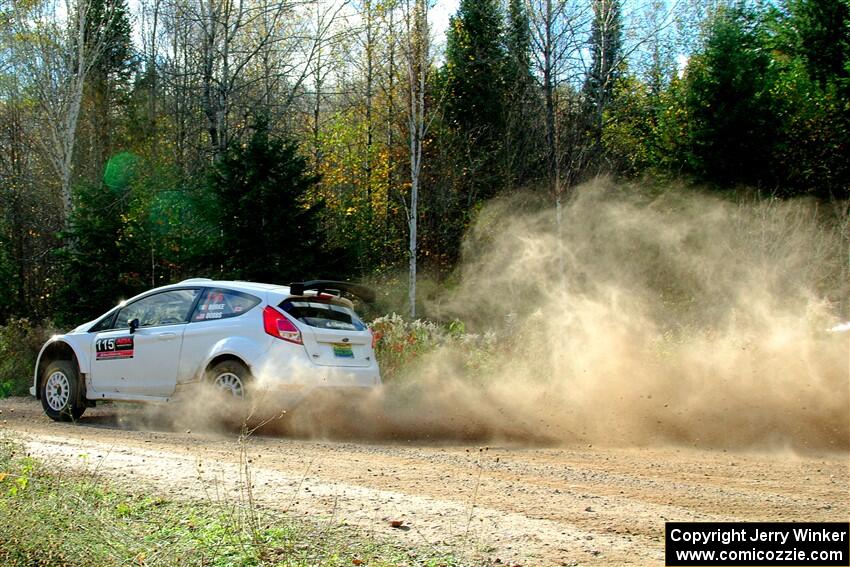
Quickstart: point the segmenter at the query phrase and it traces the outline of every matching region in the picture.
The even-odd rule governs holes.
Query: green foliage
[[[598,146],[602,132],[602,118],[613,98],[615,86],[624,66],[622,47],[622,8],[619,0],[592,0],[593,18],[591,22],[590,45],[591,64],[583,89],[586,118],[593,141]]]
[[[81,183],[75,187],[75,207],[60,256],[62,271],[56,301],[56,320],[62,324],[77,324],[105,312],[119,300],[153,287],[191,275],[226,275],[237,278],[286,283],[294,279],[322,275],[339,275],[346,265],[331,268],[322,247],[323,239],[316,220],[320,207],[308,204],[306,195],[317,179],[307,173],[306,161],[298,155],[294,144],[270,137],[262,124],[245,148],[233,148],[212,171],[207,186],[195,189],[191,184],[185,185],[169,168],[124,152],[107,161],[103,183]]]
[[[52,176],[43,170],[44,162],[39,154],[38,131],[31,126],[32,119],[28,110],[31,102],[17,90],[10,77],[5,77],[0,71],[0,290],[0,325],[11,316],[43,317],[49,314],[49,300],[55,267],[51,252],[57,243],[53,233],[59,224],[56,206],[59,202]]]
[[[355,112],[339,112],[329,117],[320,136],[319,143],[324,150],[319,167],[322,182],[311,189],[310,202],[323,202],[320,231],[327,235],[327,246],[334,251],[340,260],[338,267],[350,266],[355,273],[393,269],[406,257],[406,235],[396,225],[402,218],[404,211],[398,195],[392,193],[392,181],[395,176],[393,160],[398,159],[388,152],[385,146],[386,141],[377,141],[372,123],[372,146],[366,143],[369,138],[369,121]]]
[[[762,15],[740,4],[731,8],[721,8],[711,22],[704,52],[693,58],[688,67],[686,108],[689,120],[687,165],[697,175],[708,181],[724,185],[739,183],[758,185],[774,181],[770,152],[778,129],[771,92],[773,80],[768,42],[761,24]]]
[[[678,173],[684,169],[688,158],[690,129],[693,125],[689,118],[687,103],[688,91],[688,81],[675,75],[671,79],[667,88],[658,94],[658,106],[655,114],[657,121],[650,144],[654,148],[652,165],[663,171]]]
[[[507,52],[507,77],[509,81],[508,89],[524,91],[533,85],[534,79],[531,71],[532,61],[531,63],[532,52],[530,22],[525,4],[522,0],[508,0],[508,14],[505,41]]]
[[[790,20],[784,28],[790,31],[794,49],[802,59],[810,76],[822,86],[837,80],[846,80],[850,74],[850,8],[847,0],[787,0],[786,8],[790,13]]]
[[[56,299],[57,322],[61,324],[78,324],[99,315],[116,304],[119,299],[142,291],[145,287],[144,275],[148,264],[144,240],[136,237],[141,231],[138,221],[131,214],[132,190],[126,187],[113,189],[103,184],[80,184],[75,189],[75,205],[68,230],[65,234],[65,245],[58,253],[63,265]]]
[[[781,120],[778,139],[774,144],[775,162],[782,173],[787,192],[793,194],[803,193],[813,195],[823,199],[847,198],[850,194],[850,163],[846,158],[850,149],[850,117],[848,113],[848,101],[841,93],[839,85],[835,83],[821,84],[808,75],[801,60],[795,59],[787,63],[773,89],[777,112]]]
[[[166,62],[146,40],[144,73],[134,49],[127,0],[97,0],[90,4],[85,39],[92,45],[104,41],[101,54],[86,79],[73,157],[74,211],[65,227],[64,209],[55,183],[55,165],[42,152],[49,117],[33,96],[39,88],[56,89],[63,79],[46,68],[29,68],[37,34],[0,32],[3,51],[16,64],[0,69],[0,322],[12,316],[53,317],[62,324],[76,324],[104,312],[123,296],[190,276],[226,276],[283,282],[308,276],[351,278],[393,275],[407,261],[405,196],[409,192],[408,83],[405,41],[399,4],[375,4],[368,65],[340,60],[332,50],[315,67],[325,85],[315,102],[304,88],[294,88],[290,98],[265,69],[285,69],[291,62],[274,57],[259,64],[264,50],[238,71],[232,69],[231,83],[216,85],[220,53],[206,52],[189,37],[176,38]],[[781,0],[779,3],[725,3],[685,26],[702,29],[705,37],[684,47],[663,29],[662,3],[648,5],[646,27],[662,30],[652,37],[627,37],[638,51],[625,50],[621,0],[590,0],[584,49],[566,39],[575,29],[552,30],[587,60],[587,69],[572,67],[572,61],[560,60],[552,124],[557,127],[561,181],[566,185],[600,172],[639,178],[647,174],[687,178],[718,189],[747,185],[779,197],[807,195],[826,200],[850,196],[850,9],[847,0]],[[463,0],[450,24],[442,69],[428,74],[427,106],[434,109],[424,145],[418,259],[424,272],[444,277],[457,266],[462,236],[488,197],[538,186],[549,176],[543,97],[532,70],[541,54],[532,36],[527,4],[521,0]],[[230,150],[213,162],[204,130],[223,118]],[[299,157],[295,147],[308,134],[320,144],[324,157],[313,165]],[[21,29],[35,31],[36,10],[48,5],[22,3],[26,22]],[[208,98],[227,97],[230,111],[216,117]],[[292,110],[316,102],[310,125]],[[252,128],[243,109],[271,117]],[[190,29],[180,10],[170,15],[177,29]],[[247,49],[255,40],[250,34],[233,39]],[[686,69],[677,69],[674,59],[687,56]],[[151,34],[151,13],[139,13]],[[54,83],[38,86],[40,71]],[[73,59],[73,43],[61,55]]]
[[[446,142],[451,147],[450,158],[456,176],[459,201],[474,204],[495,194],[505,183],[500,174],[504,157],[504,142],[509,60],[505,48],[504,23],[500,5],[496,0],[462,0],[456,15],[451,18],[447,32],[445,62],[441,72],[442,94]],[[464,224],[466,211],[461,211],[458,221]],[[514,30],[513,41],[521,41]],[[514,57],[522,57],[521,53],[514,53]]]
[[[426,153],[421,196],[421,218],[419,240],[422,260],[431,269],[444,274],[450,272],[457,259],[463,234],[478,207],[487,199],[519,182],[526,182],[535,162],[533,144],[525,145],[527,128],[534,121],[528,117],[534,108],[519,101],[529,100],[530,85],[515,82],[521,76],[523,83],[529,79],[528,28],[524,10],[516,3],[512,6],[511,21],[506,24],[500,3],[495,0],[462,0],[455,15],[450,20],[446,38],[445,61],[432,88],[432,98],[440,103],[442,112],[432,126],[425,148]]]
[[[602,135],[602,142],[609,161],[615,163],[618,170],[627,175],[637,175],[657,165],[658,155],[657,146],[658,126],[659,118],[657,114],[660,109],[660,97],[652,93],[648,87],[632,76],[625,76],[616,81],[612,95],[612,102],[604,114],[604,125]]]
[[[95,57],[87,76],[78,127],[79,142],[75,154],[76,168],[82,178],[94,183],[100,176],[102,169],[113,154],[119,153],[126,130],[126,119],[129,106],[133,75],[137,61],[131,36],[132,28],[126,0],[88,0],[85,25],[85,40],[88,45],[90,57]]]
[[[677,174],[683,171],[712,186],[726,188],[747,184],[778,196],[813,195],[825,199],[846,198],[850,184],[850,164],[843,158],[850,149],[850,110],[840,77],[835,73],[825,82],[818,79],[802,46],[805,35],[796,31],[805,27],[792,10],[788,15],[773,9],[753,8],[742,5],[720,8],[708,21],[703,51],[692,55],[683,77],[673,76],[665,88],[658,90],[628,75],[617,81],[612,103],[605,111],[603,142],[607,159],[619,172],[637,176],[647,172]]]
[[[543,115],[543,106],[537,92],[535,80],[532,71],[532,43],[529,19],[524,0],[509,0],[507,24],[505,39],[507,54],[505,78],[506,82],[504,107],[505,119],[505,139],[503,176],[505,184],[510,187],[520,187],[525,186],[541,176],[544,168],[544,158],[541,119]]]
[[[781,196],[809,194],[824,198],[845,198],[848,194],[850,167],[841,156],[850,151],[850,115],[840,78],[835,72],[824,82],[825,72],[813,72],[802,31],[807,26],[792,9],[788,15],[772,9],[758,9],[741,5],[720,8],[708,22],[704,50],[690,58],[683,80],[674,78],[666,89],[655,96],[644,94],[640,84],[633,83],[622,91],[623,98],[610,111],[611,123],[606,125],[605,145],[612,158],[619,156],[624,172],[635,175],[646,169],[689,172],[698,179],[720,187],[751,185]],[[810,9],[792,5],[796,10],[811,14]]]
[[[503,18],[498,2],[494,0],[462,0],[457,13],[451,20],[447,34],[446,59],[444,67],[446,96],[445,109],[447,121],[460,130],[472,134],[479,143],[495,142],[502,130],[502,104],[506,81],[505,75],[508,62],[503,42]],[[513,39],[521,41],[514,31]]]
[[[211,242],[218,234],[202,214],[210,199],[191,183],[183,183],[173,168],[124,152],[107,161],[102,184],[83,183],[75,186],[75,206],[69,228],[64,234],[64,245],[58,252],[61,272],[54,304],[55,321],[63,325],[75,325],[100,315],[121,300],[154,286],[167,284],[211,269],[205,258]]]
[[[17,311],[15,303],[15,295],[14,291],[19,287],[20,283],[14,272],[14,263],[11,257],[11,239],[3,219],[0,219],[0,289],[8,290],[6,293],[0,294],[0,321],[4,321],[10,315]]]
[[[99,54],[94,69],[94,74],[97,80],[111,79],[121,86],[125,86],[130,77],[133,61],[133,47],[131,35],[132,29],[126,0],[89,0],[86,21],[85,37],[90,46],[100,45]]]
[[[242,147],[236,147],[229,151],[214,168],[208,183],[208,213],[211,223],[219,229],[220,237],[213,240],[207,258],[209,266],[222,265],[224,274],[234,278],[258,281],[285,283],[298,279],[326,274],[330,266],[323,249],[324,238],[319,228],[320,203],[311,203],[307,201],[308,192],[319,181],[316,176],[309,174],[306,160],[299,155],[295,143],[269,135],[267,122],[259,120],[249,141]]]
[[[783,165],[784,177],[795,191],[814,195],[826,199],[850,197],[850,165],[846,159],[850,148],[850,8],[845,0],[788,0],[785,12],[775,12],[771,26],[774,31],[774,63],[779,70],[779,76],[774,86],[773,95],[781,122],[780,140],[776,148],[776,162]]]
[[[37,356],[42,346],[55,331],[50,324],[37,325],[25,318],[12,318],[4,325],[0,327],[0,398],[16,395],[23,395],[27,394],[32,381]]]
[[[186,278],[211,269],[205,260],[205,254],[212,240],[218,236],[217,227],[208,223],[204,214],[210,199],[203,185],[181,177],[174,167],[153,158],[141,160],[134,169],[130,184],[131,195],[126,218],[126,222],[133,225],[132,238],[139,242],[140,246],[136,269],[143,273],[143,280],[153,285],[161,285]]]

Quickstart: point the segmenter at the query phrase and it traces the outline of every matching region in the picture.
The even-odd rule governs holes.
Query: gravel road
[[[739,451],[709,450],[693,447],[522,446],[505,443],[443,439],[438,442],[296,439],[257,433],[241,443],[235,431],[196,430],[145,409],[109,405],[88,411],[78,425],[49,422],[35,400],[19,398],[0,401],[0,434],[20,439],[31,454],[58,466],[98,472],[121,485],[186,498],[245,498],[245,468],[250,472],[253,498],[261,505],[324,521],[346,522],[371,535],[390,539],[404,546],[448,549],[472,565],[663,565],[663,532],[665,520],[699,520],[847,521],[850,516],[850,456],[846,453],[796,453],[788,449]],[[401,529],[390,526],[393,520],[404,520]]]

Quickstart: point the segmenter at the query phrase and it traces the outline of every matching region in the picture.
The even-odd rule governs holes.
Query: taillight
[[[265,332],[273,337],[297,344],[303,344],[301,333],[293,323],[284,315],[277,310],[270,306],[266,306],[263,312],[263,320]]]

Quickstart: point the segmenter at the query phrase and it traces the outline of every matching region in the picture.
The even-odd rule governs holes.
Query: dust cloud
[[[427,307],[430,315],[443,320],[458,318],[472,331],[495,333],[495,341],[482,365],[470,364],[471,353],[461,344],[444,346],[420,360],[407,375],[387,384],[383,399],[365,414],[381,415],[380,433],[414,437],[472,437],[576,443],[627,444],[682,444],[711,447],[748,447],[847,450],[850,443],[850,332],[827,332],[848,317],[848,240],[833,212],[806,201],[730,201],[677,188],[653,192],[602,180],[579,187],[562,211],[559,228],[554,209],[523,197],[489,204],[467,236],[457,287]],[[348,421],[343,430],[364,429]]]
[[[457,339],[423,356],[374,395],[357,400],[310,399],[285,418],[263,426],[260,431],[313,437],[447,441],[464,439],[562,444],[675,445],[738,449],[847,450],[850,446],[850,332],[828,332],[848,319],[848,224],[826,206],[807,201],[728,200],[686,189],[653,190],[601,180],[577,188],[562,208],[560,224],[549,200],[524,196],[492,202],[481,212],[466,238],[455,286],[427,305],[427,315],[439,320],[461,319],[468,333],[490,334],[486,352]]]

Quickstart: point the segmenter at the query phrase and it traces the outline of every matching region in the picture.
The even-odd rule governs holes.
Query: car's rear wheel
[[[41,400],[44,411],[53,421],[75,421],[81,417],[85,410],[85,406],[81,401],[79,374],[75,365],[70,361],[59,360],[51,363],[45,371],[41,385]]]
[[[208,384],[216,391],[221,394],[230,396],[237,399],[247,399],[249,394],[249,386],[251,379],[250,370],[243,364],[234,360],[227,360],[219,363],[212,367],[208,374]]]

